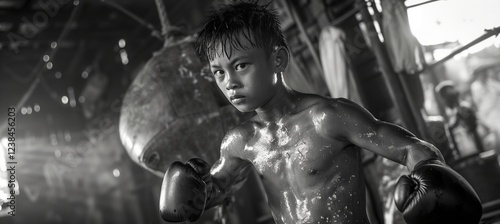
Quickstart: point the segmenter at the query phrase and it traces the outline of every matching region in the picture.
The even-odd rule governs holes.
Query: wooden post
[[[414,114],[412,111],[406,96],[406,92],[397,76],[397,74],[393,69],[392,64],[389,58],[388,53],[384,45],[379,38],[373,22],[373,19],[369,12],[365,0],[356,0],[357,7],[358,7],[362,16],[362,20],[366,25],[368,36],[370,40],[372,49],[375,55],[382,72],[383,77],[388,89],[389,94],[402,120],[404,126],[420,138],[427,136],[425,131],[420,128],[415,119]]]

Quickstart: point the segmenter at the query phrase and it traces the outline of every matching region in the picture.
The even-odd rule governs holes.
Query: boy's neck
[[[285,83],[281,82],[283,83],[279,85],[278,90],[274,96],[263,106],[255,110],[260,119],[264,122],[275,122],[285,116],[293,113],[297,108],[297,102],[299,99],[296,92],[288,87]]]

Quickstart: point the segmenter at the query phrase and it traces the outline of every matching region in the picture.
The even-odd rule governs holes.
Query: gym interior
[[[252,114],[238,112],[221,94],[207,65],[195,52],[194,42],[210,10],[239,0],[120,0],[0,0],[0,223],[39,224],[104,224],[112,223],[163,224],[159,209],[162,179],[171,163],[198,157],[213,165],[219,156],[220,145],[225,133]],[[285,80],[290,87],[301,92],[351,100],[363,106],[377,119],[397,124],[438,148],[449,166],[468,181],[482,202],[482,224],[500,224],[500,36],[500,2],[493,0],[320,0],[260,0],[257,4],[267,4],[276,11],[291,53]],[[399,177],[408,173],[406,167],[363,149],[362,159],[366,188],[367,213],[372,224],[406,224],[394,203],[394,189]],[[259,175],[252,171],[243,186],[233,193],[225,204],[206,210],[195,223],[274,224]]]

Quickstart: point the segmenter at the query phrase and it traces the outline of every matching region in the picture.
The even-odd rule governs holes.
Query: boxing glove
[[[171,164],[164,176],[162,183],[159,202],[161,218],[168,222],[192,222],[198,220],[203,213],[207,200],[207,191],[208,193],[207,183],[211,184],[210,177],[210,165],[200,159],[191,159],[185,164],[177,161]]]
[[[466,180],[455,171],[440,161],[435,159],[430,159],[418,163],[411,174],[407,176],[401,176],[396,185],[394,198],[396,207],[401,211],[407,224],[433,224],[454,223],[475,224],[479,223],[482,215],[482,207],[479,198],[474,190]]]

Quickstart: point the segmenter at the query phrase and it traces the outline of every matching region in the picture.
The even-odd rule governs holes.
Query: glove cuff
[[[419,162],[415,165],[413,170],[415,170],[421,167],[421,166],[428,165],[446,165],[443,162],[436,158],[432,158],[424,160],[423,160]]]

